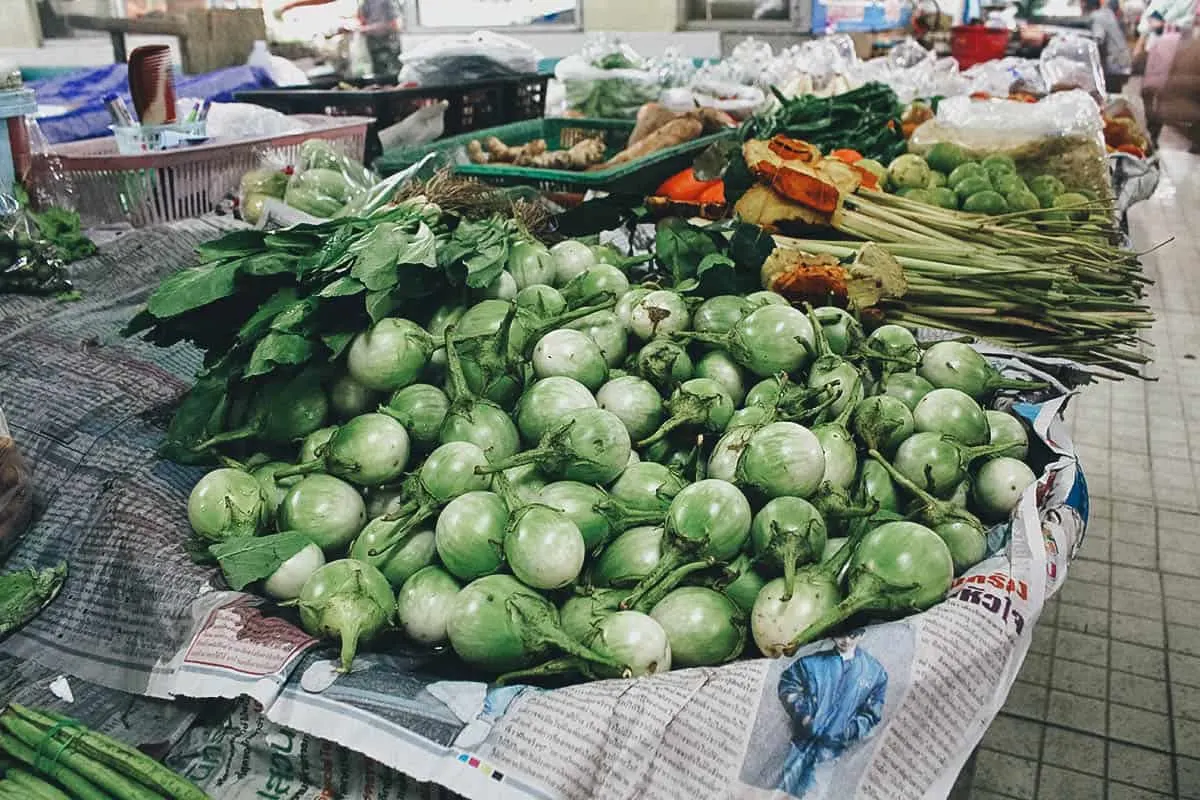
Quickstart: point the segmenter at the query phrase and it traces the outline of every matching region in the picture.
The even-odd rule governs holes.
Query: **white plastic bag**
[[[569,109],[587,117],[610,118],[633,118],[643,104],[657,100],[661,89],[660,78],[640,56],[627,45],[614,38],[602,35],[590,37],[580,53],[563,59],[556,65],[555,76],[563,84]]]
[[[422,85],[453,84],[526,73],[536,72],[541,53],[536,49],[514,38],[487,31],[479,31],[465,35],[441,36],[428,40],[401,55],[403,65],[399,77],[401,83],[412,81]]]

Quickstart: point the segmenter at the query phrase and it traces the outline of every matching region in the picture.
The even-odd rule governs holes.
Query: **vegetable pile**
[[[951,143],[939,142],[932,147],[924,157],[914,154],[900,155],[889,164],[886,173],[888,190],[914,201],[972,213],[995,215],[1041,209],[1062,209],[1053,216],[1047,215],[1042,219],[1059,219],[1086,223],[1093,214],[1090,208],[1098,199],[1087,189],[1068,190],[1061,179],[1051,175],[1028,176],[1028,181],[1019,174],[1016,164],[1010,156],[991,155],[978,162],[967,159],[961,148]],[[1103,223],[1106,214],[1096,213],[1097,220]]]
[[[245,173],[240,180],[240,207],[243,219],[255,225],[262,216],[265,202],[269,199],[281,200],[293,208],[318,218],[328,218],[360,211],[378,180],[374,174],[360,163],[336,149],[325,140],[311,139],[302,143],[297,162],[285,168],[264,167]]]
[[[827,157],[810,144],[778,135],[769,141],[749,140],[741,148],[750,184],[737,186],[735,212],[742,221],[794,238],[777,238],[779,248],[763,266],[763,285],[795,299],[832,300],[889,321],[977,335],[1027,353],[1069,358],[1111,375],[1136,375],[1147,360],[1139,333],[1154,320],[1142,297],[1147,283],[1136,254],[1123,248],[1106,204],[1060,192],[1061,185],[1043,187],[1038,178],[1031,184],[1043,192],[1048,204],[993,217],[949,209],[870,188],[880,177],[871,163]],[[892,180],[915,181],[929,168],[902,157],[893,163]],[[978,170],[1005,180],[1012,174],[979,166]],[[991,184],[992,177],[963,178],[959,186],[972,182]],[[735,191],[727,172],[726,190]]]
[[[207,800],[208,795],[196,785],[135,748],[59,714],[10,703],[0,715],[0,752],[6,757],[0,784],[0,796],[44,800],[106,800],[111,797],[132,800]]]
[[[248,239],[240,232],[205,247],[211,262],[165,282],[135,326],[165,343],[188,338],[208,349],[207,369],[176,415],[166,447],[175,457],[222,462],[198,482],[187,502],[194,554],[217,559],[228,583],[294,607],[309,633],[341,643],[340,668],[349,671],[357,651],[396,628],[416,646],[447,647],[479,674],[511,681],[563,673],[593,678],[652,674],[676,667],[719,664],[743,654],[749,637],[766,656],[789,653],[854,616],[891,616],[925,609],[943,599],[953,576],[986,556],[985,526],[1004,523],[1035,473],[1027,466],[1028,436],[1020,419],[982,407],[996,391],[1042,385],[1005,380],[967,344],[943,341],[923,351],[907,329],[887,324],[867,335],[857,318],[836,307],[800,310],[773,292],[720,294],[721,254],[702,256],[676,223],[659,227],[659,283],[635,285],[606,248],[566,240],[549,249],[516,233],[490,251],[478,225],[471,238],[428,205],[411,204],[341,228],[301,229]],[[388,258],[371,248],[381,229],[391,246]]]
[[[902,133],[901,115],[904,109],[892,89],[881,83],[870,83],[833,97],[820,97],[809,94],[789,98],[773,90],[780,105],[769,113],[749,119],[742,127],[743,139],[769,139],[780,134],[809,142],[826,152],[841,148],[852,149],[871,159],[886,163],[906,151],[906,143]]]

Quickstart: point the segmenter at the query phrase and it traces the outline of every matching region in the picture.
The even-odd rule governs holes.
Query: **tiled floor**
[[[1200,157],[1178,150],[1163,152],[1163,178],[1155,197],[1131,209],[1130,229],[1135,248],[1146,249],[1175,235],[1175,242],[1144,259],[1155,284],[1149,296],[1159,320],[1148,338],[1154,346],[1156,382],[1127,381],[1088,386],[1071,406],[1069,417],[1092,497],[1092,517],[1079,555],[1061,592],[1048,605],[1034,635],[1034,643],[1006,705],[961,776],[953,796],[975,800],[1006,798],[1061,800],[1148,800],[1171,797],[1200,799],[1200,494],[1197,490],[1200,477]]]

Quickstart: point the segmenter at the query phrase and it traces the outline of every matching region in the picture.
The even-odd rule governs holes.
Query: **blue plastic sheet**
[[[103,104],[103,96],[112,93],[120,94],[132,110],[126,63],[84,70],[28,83],[28,87],[34,89],[39,105],[71,106],[73,110],[57,116],[39,118],[39,125],[47,140],[52,144],[92,138],[108,135],[111,119]],[[208,98],[214,102],[231,102],[236,91],[271,87],[275,85],[266,71],[256,67],[236,66],[194,76],[176,75],[176,97]]]

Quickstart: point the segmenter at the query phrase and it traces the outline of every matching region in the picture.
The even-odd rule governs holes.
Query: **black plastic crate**
[[[376,120],[369,132],[366,156],[368,164],[381,152],[377,132],[403,119],[421,107],[444,100],[448,103],[444,116],[444,135],[449,136],[504,124],[543,117],[549,74],[533,73],[509,77],[449,85],[437,85],[408,88],[368,88],[364,81],[345,81],[359,84],[357,89],[304,86],[241,91],[236,93],[235,100],[264,106],[288,114],[319,114],[333,116],[370,116]]]

